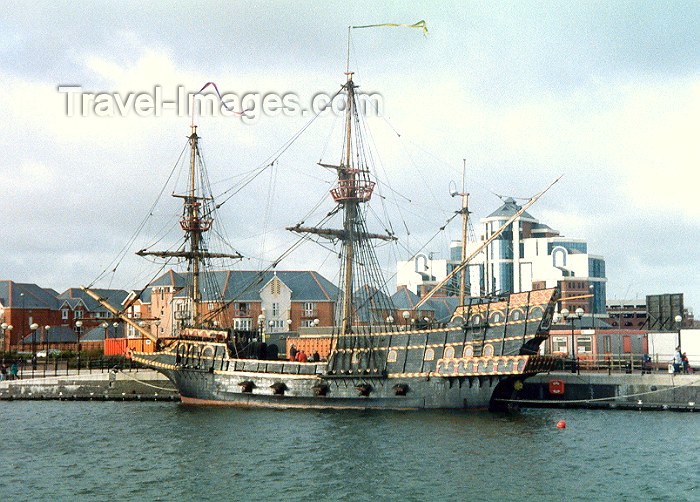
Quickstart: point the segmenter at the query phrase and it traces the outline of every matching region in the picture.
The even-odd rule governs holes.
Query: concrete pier
[[[700,411],[700,374],[676,375],[665,373],[643,374],[622,374],[553,372],[534,376],[526,381],[519,399],[520,406],[527,407],[613,408],[651,410]]]
[[[72,374],[40,378],[4,381],[0,382],[0,400],[140,400],[179,401],[179,395],[166,377],[156,371],[146,370],[128,372],[110,372],[87,374]]]

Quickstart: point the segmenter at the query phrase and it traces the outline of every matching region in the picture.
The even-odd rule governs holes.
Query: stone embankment
[[[0,382],[0,400],[138,400],[179,401],[179,395],[167,378],[158,372],[147,370],[132,371],[113,371],[101,373],[85,374],[72,374],[57,376],[4,381]]]

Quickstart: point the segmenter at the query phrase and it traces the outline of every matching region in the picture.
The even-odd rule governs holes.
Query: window
[[[454,347],[450,346],[449,346],[445,348],[443,357],[447,359],[452,358],[454,358],[455,354],[455,350]]]
[[[271,332],[278,332],[285,331],[286,321],[284,320],[272,320],[268,322],[268,331]]]
[[[275,277],[271,283],[271,294],[275,296],[280,295],[281,293],[281,283],[279,279]]]
[[[435,354],[434,353],[434,349],[430,348],[427,348],[424,355],[424,361],[433,361],[434,359]]]
[[[314,327],[314,321],[310,319],[306,319],[301,321],[301,327],[306,327],[306,328],[310,327]]]
[[[552,336],[552,353],[564,353],[564,354],[568,353],[568,348],[567,337],[559,336]]]
[[[303,315],[306,316],[315,316],[317,311],[317,308],[316,303],[309,302],[305,302],[304,304],[303,302]]]
[[[83,317],[83,311],[81,310],[76,310],[74,313],[74,318],[77,319],[82,319]]]
[[[280,313],[280,304],[277,302],[273,302],[272,305],[272,316],[274,317],[278,317]]]
[[[234,319],[234,329],[239,330],[251,330],[252,328],[252,319],[248,318],[241,319],[237,318],[238,319]]]
[[[244,317],[249,315],[250,313],[250,304],[248,303],[236,303],[234,308],[235,314],[233,315]]]
[[[590,336],[577,336],[577,352],[580,354],[590,354],[592,351],[592,341]]]
[[[609,336],[604,336],[604,352],[608,353],[612,353],[612,337],[608,335]]]
[[[61,310],[62,319],[64,320],[66,320],[69,318],[68,313],[69,313],[68,309],[64,309],[66,308],[62,309]]]
[[[387,358],[387,362],[388,362],[392,363],[397,361],[397,357],[398,355],[397,351],[398,350],[392,349],[388,352]]]

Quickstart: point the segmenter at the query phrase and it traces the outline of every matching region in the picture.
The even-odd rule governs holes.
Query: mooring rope
[[[121,369],[116,369],[120,372],[129,378],[143,385],[157,389],[167,391],[174,392],[175,390],[171,388],[167,388],[154,385],[135,378]]]

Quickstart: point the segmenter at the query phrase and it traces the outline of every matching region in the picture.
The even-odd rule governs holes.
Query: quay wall
[[[88,374],[77,374],[40,378],[0,381],[0,400],[152,400],[179,401],[179,396],[172,384],[164,375],[152,370],[143,370],[136,372],[111,372]]]
[[[657,410],[700,411],[700,374],[676,375],[666,373],[650,374],[625,374],[552,372],[531,377],[526,381],[518,399],[520,406],[525,407],[615,408]]]

